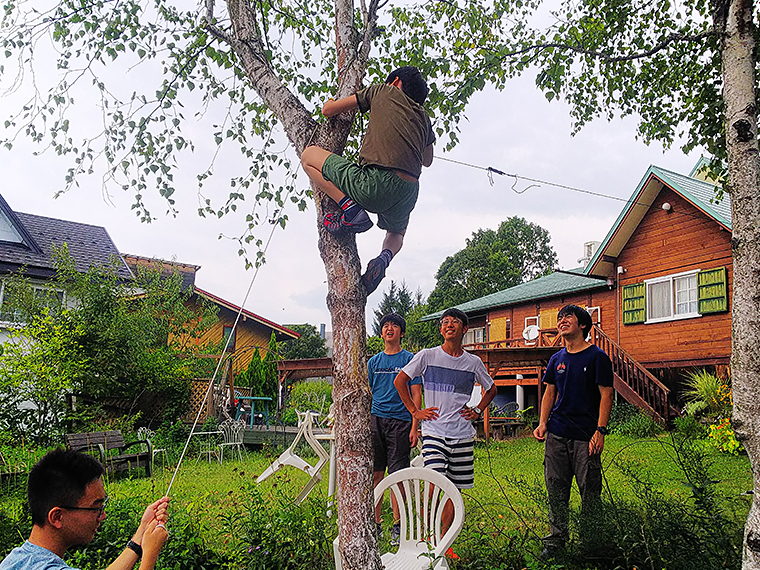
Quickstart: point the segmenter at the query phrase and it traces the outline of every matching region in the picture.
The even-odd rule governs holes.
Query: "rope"
[[[190,443],[194,431],[197,425],[206,402],[215,382],[223,361],[226,360],[221,356],[213,374],[203,399],[199,406],[198,412],[196,416],[184,447],[166,492],[164,496],[168,496],[171,490]],[[235,336],[236,329],[241,317],[244,306],[248,299],[257,276],[261,267],[260,263],[255,270],[243,300],[239,307],[232,329],[225,344],[222,354],[225,355],[230,342]],[[265,254],[270,244],[278,224],[273,221],[272,229],[262,252]],[[287,203],[287,198],[290,193],[290,189],[284,199],[283,204]]]
[[[490,185],[494,186],[493,174],[497,174],[503,176],[512,177],[515,181],[511,188],[516,194],[522,194],[531,188],[543,185],[549,186],[602,198],[628,203],[632,203],[635,201],[633,197],[627,199],[607,194],[592,191],[563,184],[551,182],[511,173],[504,172],[491,166],[485,167],[436,155],[436,159],[480,170],[487,171]],[[691,217],[700,220],[703,216],[681,211],[674,212],[670,211],[674,214]],[[518,180],[534,183],[521,190],[517,190],[516,187]],[[639,202],[639,205],[649,208],[654,204]]]

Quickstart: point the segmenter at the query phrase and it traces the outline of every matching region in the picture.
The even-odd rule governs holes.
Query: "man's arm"
[[[482,397],[477,407],[484,412],[488,407],[498,391],[498,387],[494,384],[488,390],[484,392]],[[472,421],[479,419],[480,415],[472,409],[466,407],[460,411],[460,415],[466,419]]]
[[[358,108],[358,104],[355,94],[338,100],[332,99],[328,99],[324,104],[322,110],[322,114],[327,117],[331,117]]]
[[[548,419],[555,402],[557,393],[556,385],[552,384],[547,384],[545,387],[544,393],[541,404],[539,425],[534,431],[534,437],[539,441],[545,441]]]
[[[168,522],[168,497],[163,497],[147,507],[141,518],[138,528],[131,540],[143,548],[143,558],[139,570],[151,570],[154,566],[160,551],[168,536],[164,525]],[[139,560],[138,555],[130,548],[126,548],[106,569],[108,570],[131,570]],[[151,538],[145,540],[149,533]]]
[[[422,388],[421,384],[411,385],[411,394],[414,405],[419,409],[422,408]],[[412,447],[416,447],[418,440],[419,422],[420,421],[413,417],[412,424],[409,436],[410,446]]]
[[[438,418],[438,408],[433,407],[422,409],[416,406],[412,398],[409,387],[409,383],[411,379],[404,371],[400,371],[394,380],[394,384],[402,401],[407,409],[412,415],[413,419],[420,420],[433,420]]]
[[[606,386],[599,386],[601,396],[598,425],[607,427],[609,421],[613,399],[614,391],[612,387]],[[604,447],[604,435],[596,430],[589,443],[589,455],[601,454]]]
[[[426,167],[430,167],[433,161],[434,155],[434,151],[433,144],[429,144],[423,151],[422,164]]]

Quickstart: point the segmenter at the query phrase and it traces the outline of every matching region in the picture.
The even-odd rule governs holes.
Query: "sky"
[[[435,285],[435,272],[446,257],[465,247],[465,239],[480,228],[495,228],[508,217],[520,216],[547,229],[563,270],[577,267],[585,241],[602,241],[623,206],[623,202],[545,185],[533,186],[496,175],[491,185],[485,171],[444,161],[441,157],[554,183],[627,199],[652,164],[687,175],[701,155],[696,151],[687,156],[680,151],[678,141],[667,152],[658,144],[647,146],[636,139],[636,120],[632,117],[611,122],[596,120],[573,137],[569,109],[563,102],[548,102],[529,75],[510,80],[503,92],[486,91],[473,97],[461,125],[460,144],[448,154],[437,148],[435,161],[420,177],[420,195],[407,232],[404,247],[390,265],[386,279],[367,301],[368,329],[372,315],[391,279],[428,294]],[[327,290],[325,271],[317,250],[317,222],[313,204],[303,213],[293,206],[286,208],[290,220],[285,230],[276,229],[266,255],[267,261],[253,281],[254,269],[247,270],[234,237],[244,231],[245,208],[221,219],[199,218],[196,178],[198,168],[190,155],[178,171],[177,216],[167,215],[157,190],[146,197],[155,221],[142,224],[132,211],[133,193],[118,191],[106,196],[101,185],[102,171],[81,179],[79,186],[54,199],[73,160],[49,152],[35,155],[36,147],[20,140],[11,151],[0,149],[4,183],[0,193],[15,211],[104,226],[121,252],[200,265],[195,285],[240,306],[252,288],[244,307],[279,324],[310,323],[331,325],[325,302]],[[216,174],[203,189],[208,196],[223,197],[229,193],[229,176],[248,168],[234,150],[217,161]],[[375,228],[357,237],[363,266],[379,253],[384,232]],[[92,109],[85,101],[78,112],[85,123],[93,117]],[[302,189],[309,183],[301,172],[296,183]],[[5,110],[15,101],[0,99]]]

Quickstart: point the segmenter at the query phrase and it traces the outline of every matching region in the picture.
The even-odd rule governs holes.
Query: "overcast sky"
[[[701,155],[685,156],[676,146],[665,153],[660,145],[647,146],[635,139],[635,119],[594,122],[572,138],[568,108],[563,102],[547,102],[534,85],[531,75],[511,81],[503,92],[485,92],[472,98],[460,137],[460,145],[449,153],[435,152],[447,158],[628,199],[651,163],[687,175]],[[34,157],[35,146],[21,142],[12,151],[0,150],[5,183],[0,193],[15,211],[104,226],[121,252],[200,265],[196,285],[235,304],[241,304],[253,275],[238,255],[238,243],[219,235],[236,236],[243,231],[245,210],[221,219],[201,219],[197,214],[196,165],[189,164],[179,172],[178,217],[167,216],[157,192],[147,198],[156,221],[142,224],[130,209],[134,197],[128,191],[105,198],[100,183],[102,173],[81,180],[81,186],[54,200],[73,159],[47,153]],[[466,238],[480,228],[496,228],[501,221],[516,214],[549,230],[562,268],[575,268],[584,242],[603,239],[624,203],[548,186],[534,187],[520,194],[512,191],[513,179],[496,176],[492,187],[484,171],[438,160],[422,173],[419,201],[412,215],[404,247],[391,264],[386,279],[368,301],[368,315],[375,308],[390,280],[405,281],[411,290],[421,289],[426,296],[434,286],[434,273],[445,258],[464,247]],[[259,272],[246,308],[278,323],[328,323],[325,271],[318,254],[315,211],[312,205],[302,213],[292,206],[287,230],[277,230],[267,253],[267,263]],[[245,165],[234,150],[216,165],[217,174],[203,190],[210,195],[227,196],[230,175],[245,171]],[[358,238],[362,265],[378,254],[384,232],[374,228]],[[308,179],[301,172],[297,184],[304,188]],[[514,190],[523,191],[528,185],[520,181]]]

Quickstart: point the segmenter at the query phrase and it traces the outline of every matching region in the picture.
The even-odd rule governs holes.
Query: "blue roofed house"
[[[615,372],[615,386],[618,394],[651,414],[655,418],[666,423],[680,408],[678,390],[684,371],[705,367],[723,376],[728,370],[731,346],[730,296],[732,277],[730,202],[727,195],[716,199],[718,188],[702,176],[702,159],[688,176],[651,165],[602,242],[584,243],[583,266],[568,272],[558,272],[457,306],[472,319],[466,342],[486,363],[499,388],[496,404],[517,401],[520,407],[537,406],[541,395],[540,379],[549,356],[561,346],[555,323],[559,308],[571,302],[588,308],[595,323],[591,338],[611,356]]]

